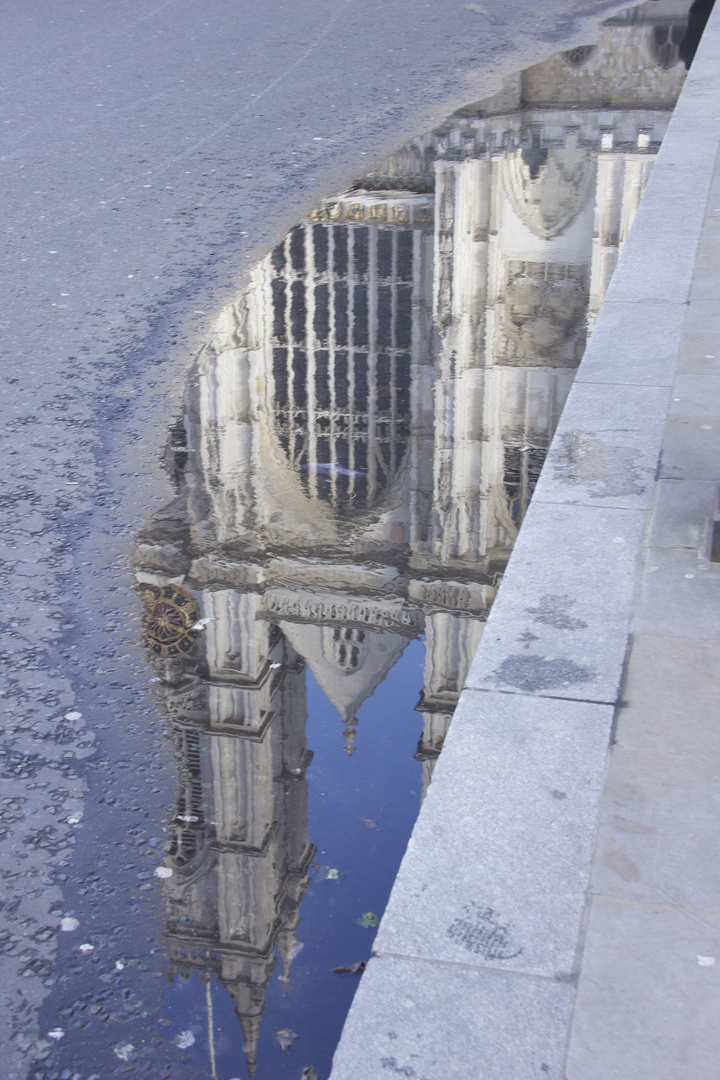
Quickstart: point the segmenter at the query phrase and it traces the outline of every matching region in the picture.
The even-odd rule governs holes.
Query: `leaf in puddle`
[[[303,1069],[301,1076],[301,1080],[318,1080],[318,1075],[312,1066],[308,1066]]]
[[[358,925],[364,928],[373,928],[379,926],[378,920],[375,914],[371,912],[365,912],[357,920]]]
[[[275,1032],[275,1037],[282,1051],[286,1052],[299,1037],[298,1035],[288,1028],[282,1028]]]
[[[333,967],[331,971],[338,973],[361,974],[365,969],[366,965],[366,961],[360,961],[350,965],[344,965]]]

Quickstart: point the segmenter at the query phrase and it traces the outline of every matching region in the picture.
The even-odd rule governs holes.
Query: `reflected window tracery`
[[[413,337],[413,301],[422,250],[414,229],[372,224],[333,224],[325,222],[296,227],[271,254],[273,318],[272,352],[273,410],[281,447],[294,470],[299,472],[306,495],[354,513],[374,504],[381,492],[391,483],[403,464],[410,430],[410,396]],[[360,222],[366,213],[363,204],[351,203],[344,208],[348,222]],[[387,207],[375,201],[371,209],[371,220],[387,220]],[[403,221],[397,205],[390,207],[396,221]]]
[[[683,23],[667,23],[654,26],[652,30],[651,43],[651,51],[657,62],[663,69],[668,70],[679,62],[679,47],[684,37],[687,25]]]

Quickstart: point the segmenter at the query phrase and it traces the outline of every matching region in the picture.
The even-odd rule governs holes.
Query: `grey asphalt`
[[[129,761],[155,761],[157,779],[143,823],[160,833],[164,807],[173,797],[169,750],[148,732],[147,668],[137,643],[137,611],[126,566],[135,528],[170,494],[159,457],[184,374],[215,313],[242,286],[246,269],[305,212],[408,137],[429,128],[454,108],[496,89],[504,74],[587,37],[594,20],[623,4],[561,0],[488,0],[475,4],[435,0],[287,0],[176,0],[155,4],[138,0],[3,0],[0,41],[2,210],[6,233],[2,256],[2,473],[0,480],[4,730],[0,761],[5,835],[0,839],[5,955],[0,1060],[7,1077],[23,1077],[44,1031],[43,1002],[56,988],[52,965],[63,936],[54,934],[61,914],[86,908],[88,924],[98,928],[112,915],[126,943],[134,935],[150,950],[143,896],[128,908],[122,884],[138,809],[122,771]],[[107,1076],[118,1062],[89,1030],[89,1047]],[[157,992],[149,971],[145,979],[149,996]]]

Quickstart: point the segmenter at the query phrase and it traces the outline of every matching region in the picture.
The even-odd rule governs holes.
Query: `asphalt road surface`
[[[175,781],[167,742],[158,736],[146,662],[138,642],[139,611],[128,569],[134,531],[171,494],[159,460],[185,373],[216,312],[242,287],[246,270],[303,214],[412,135],[431,128],[455,108],[497,89],[504,75],[569,45],[591,41],[597,18],[623,5],[591,0],[263,0],[3,0],[0,38],[2,213],[6,239],[2,254],[2,464],[0,506],[3,641],[0,650],[4,727],[0,749],[0,860],[3,967],[0,1075],[76,1076],[62,1026],[62,993],[73,977],[82,984],[76,943],[106,933],[106,955],[145,954],[123,1032],[141,1044],[147,1011],[160,983],[153,961],[156,891],[130,889],[140,869],[131,856],[160,844],[164,807],[173,802]],[[92,1010],[95,990],[74,992],[88,1016],[82,1053],[89,1064],[77,1077],[109,1077],[124,1067]],[[62,917],[78,919],[80,935],[58,931]]]

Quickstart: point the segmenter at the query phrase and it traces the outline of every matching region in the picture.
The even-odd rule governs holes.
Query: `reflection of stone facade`
[[[287,980],[312,849],[307,836],[304,670],[307,664],[340,715],[347,750],[352,753],[357,715],[413,637],[425,634],[426,662],[420,703],[425,728],[417,751],[428,783],[473,654],[614,265],[632,220],[683,75],[658,37],[659,21],[614,20],[597,47],[573,50],[511,79],[500,95],[451,119],[442,129],[405,147],[359,189],[328,200],[253,270],[249,287],[223,315],[191,375],[183,419],[172,431],[170,455],[178,483],[178,498],[145,529],[138,547],[138,577],[150,599],[172,582],[204,622],[181,655],[157,660],[182,767],[165,897],[170,954],[179,971],[216,972],[236,1001],[252,1075],[264,993],[278,953]],[[667,1],[657,6],[674,36]]]

